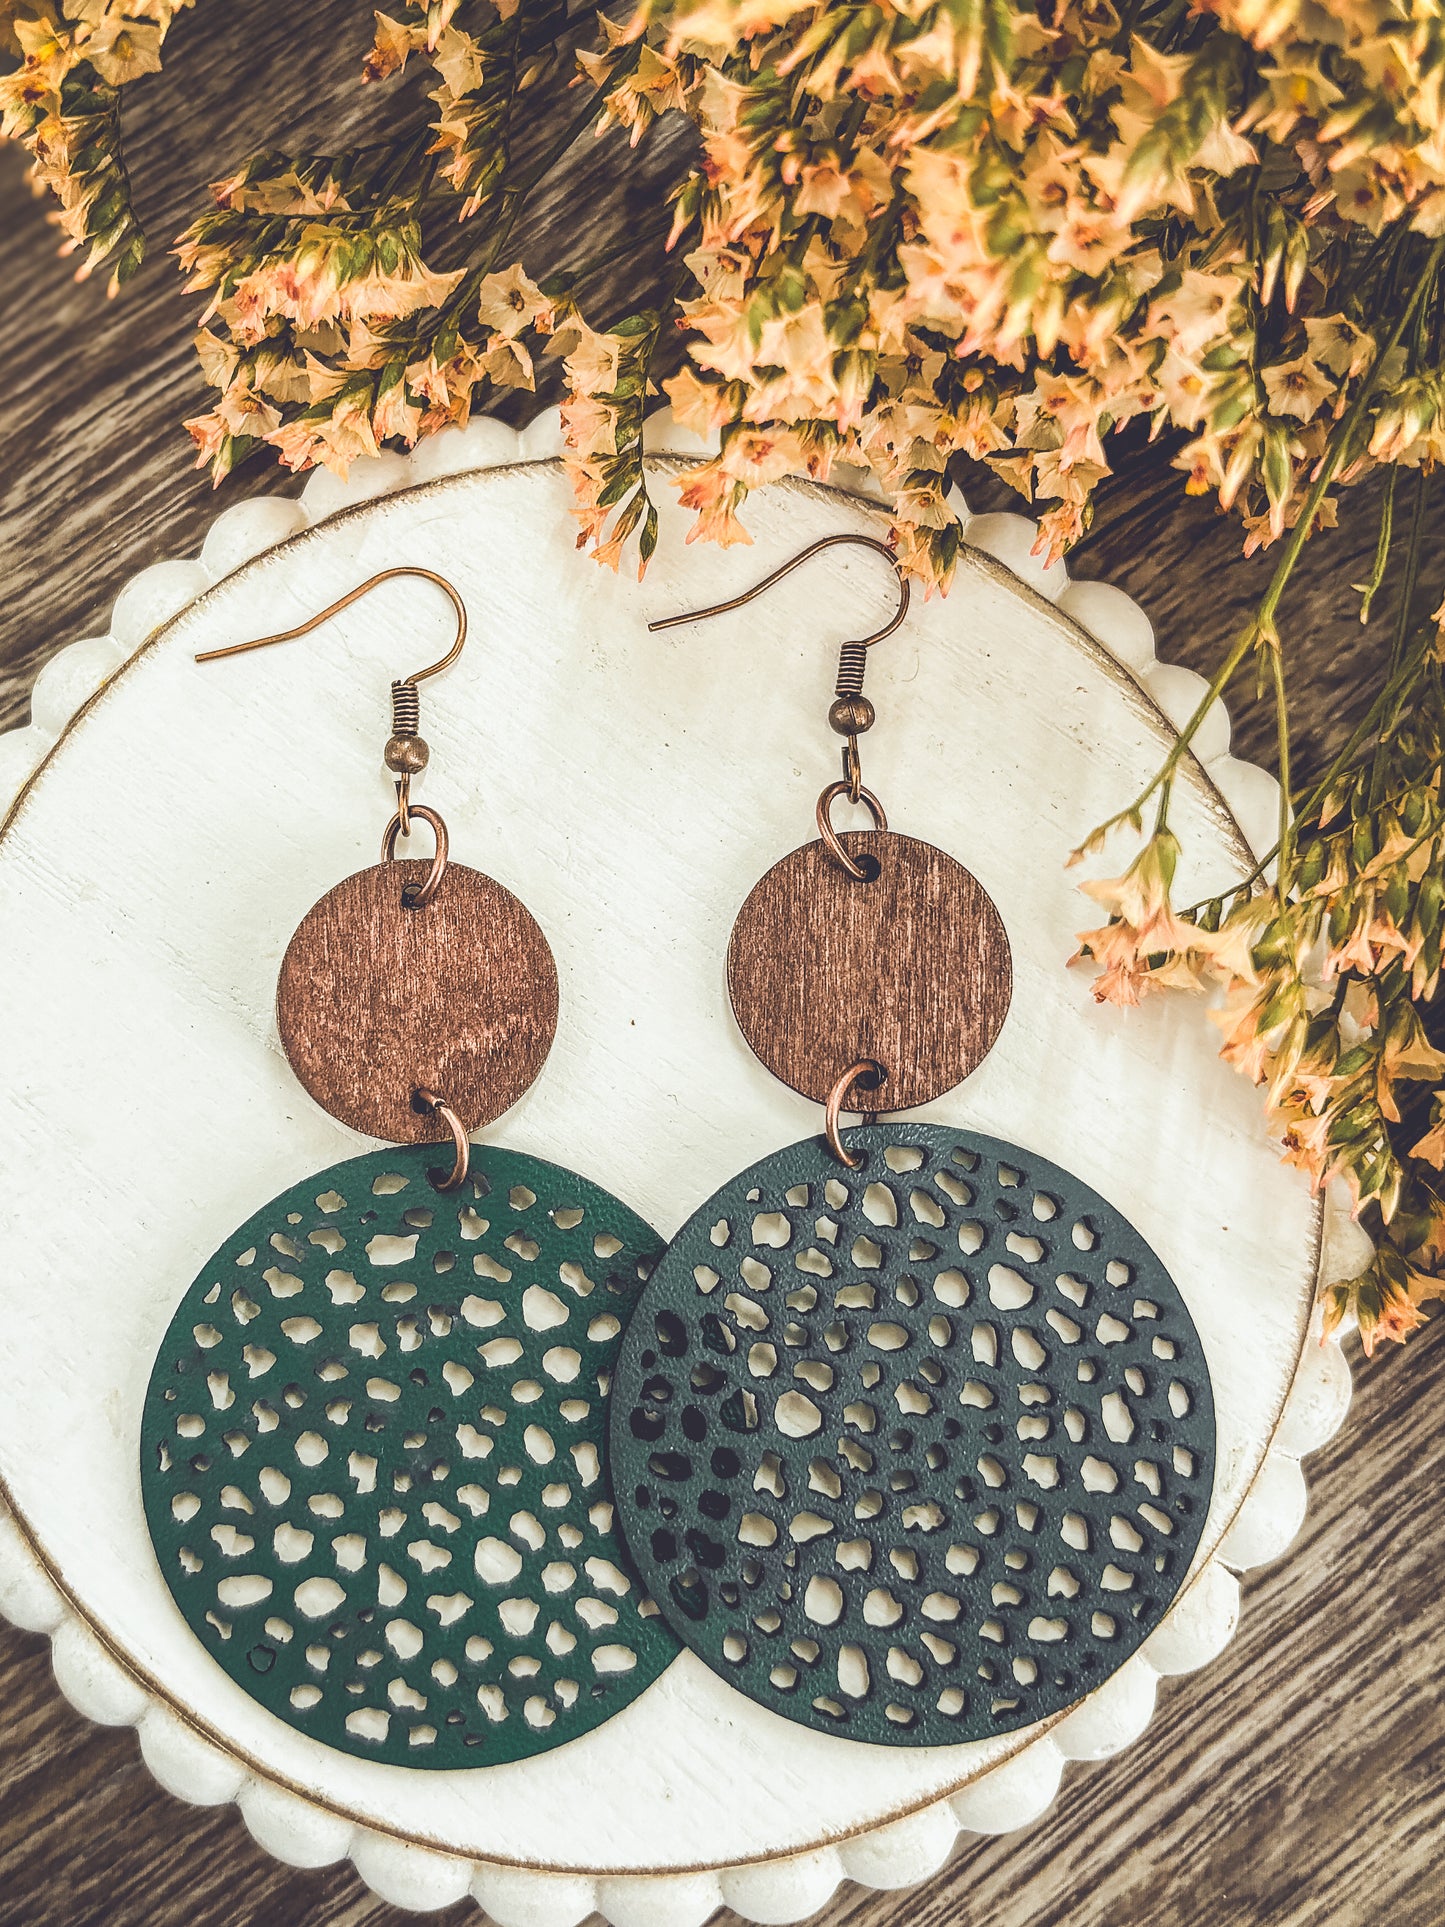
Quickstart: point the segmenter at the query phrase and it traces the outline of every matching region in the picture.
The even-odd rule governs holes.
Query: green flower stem
[[[1355,436],[1387,361],[1413,321],[1420,303],[1433,286],[1445,248],[1444,239],[1434,242],[1424,268],[1386,344],[1378,352],[1349,409],[1333,431],[1313,483],[1257,611],[1230,648],[1158,771],[1130,806],[1115,815],[1091,835],[1084,847],[1091,846],[1124,820],[1137,820],[1144,806],[1176,770],[1203,721],[1251,650],[1263,644],[1279,650],[1274,618],[1321,505]]]
[[[1294,835],[1291,799],[1290,746],[1282,648],[1277,637],[1267,651],[1274,689],[1276,712],[1278,775],[1280,790],[1277,845],[1278,857],[1276,888],[1281,912],[1287,907],[1294,857]]]
[[[1432,646],[1432,638],[1427,635],[1421,639],[1380,691],[1350,737],[1301,803],[1297,813],[1301,819],[1309,819],[1323,803],[1333,783],[1354,758],[1373,732],[1382,726],[1382,721],[1401,693],[1414,688],[1418,673]]]
[[[1226,890],[1200,900],[1178,912],[1182,919],[1194,918],[1210,904],[1236,898],[1260,879],[1279,854],[1281,846],[1277,840],[1244,876]],[[1299,820],[1309,821],[1327,792],[1330,782],[1349,762],[1370,731],[1363,723],[1310,795],[1310,799],[1298,812]],[[1380,807],[1393,807],[1420,785],[1415,782],[1380,798]],[[1407,855],[1438,832],[1440,824],[1435,822],[1435,827],[1420,834],[1401,856]],[[1445,765],[1445,755],[1441,755],[1429,771],[1438,778]]]
[[[1368,623],[1374,599],[1383,583],[1393,540],[1393,520],[1395,495],[1399,470],[1393,465],[1389,470],[1386,482],[1374,562],[1370,578],[1360,589],[1361,597],[1360,621],[1363,626]]]
[[[1395,691],[1389,710],[1381,722],[1372,775],[1372,796],[1381,781],[1384,745],[1398,719],[1400,699],[1405,692],[1398,687],[1399,669],[1410,627],[1410,619],[1418,585],[1426,525],[1426,509],[1431,478],[1423,465],[1416,475],[1415,494],[1404,569],[1392,635],[1386,687]]]
[[[477,282],[491,269],[509,240],[516,222],[529,196],[546,177],[601,111],[601,95],[592,89],[584,109],[570,121],[558,139],[515,183],[504,183],[500,197],[499,217],[484,253]]]

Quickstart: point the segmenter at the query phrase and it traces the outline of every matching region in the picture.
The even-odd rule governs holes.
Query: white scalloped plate
[[[573,554],[553,413],[519,436],[488,420],[308,487],[300,501],[247,501],[219,516],[198,560],[147,569],[118,598],[109,635],[62,651],[37,682],[31,728],[0,739],[0,801],[20,797],[0,833],[0,1008],[19,1012],[0,1109],[0,1174],[13,1209],[0,1249],[11,1388],[0,1417],[0,1609],[52,1637],[56,1676],[80,1710],[105,1723],[134,1723],[156,1778],[189,1801],[238,1801],[254,1835],[283,1860],[314,1866],[348,1855],[384,1899],[428,1909],[473,1893],[504,1927],[568,1927],[596,1908],[620,1927],[689,1927],[724,1902],[760,1923],[806,1917],[845,1876],[886,1888],[921,1879],[944,1860],[959,1830],[1008,1831],[1045,1811],[1065,1760],[1116,1752],[1148,1723],[1158,1677],[1204,1664],[1232,1637],[1241,1569],[1282,1553],[1304,1517],[1301,1459],[1341,1422],[1350,1384],[1338,1346],[1307,1343],[1320,1217],[1268,1142],[1254,1094],[1220,1063],[1197,1010],[1165,1000],[1132,1014],[1094,1009],[1085,977],[1060,967],[1084,908],[1061,864],[1071,842],[1141,782],[1201,693],[1200,678],[1154,661],[1148,620],[1121,592],[1038,565],[1024,517],[975,517],[955,592],[915,609],[869,668],[881,723],[867,742],[868,774],[897,824],[957,851],[1000,903],[1015,948],[1015,1005],[996,1050],[966,1087],[919,1114],[1008,1137],[1076,1170],[1126,1212],[1172,1268],[1205,1340],[1220,1414],[1220,1474],[1192,1580],[1141,1652],[1073,1712],[1025,1733],[951,1749],[879,1749],[810,1733],[753,1707],[687,1656],[604,1729],[532,1762],[466,1774],[413,1773],[332,1753],[263,1713],[213,1665],[174,1610],[146,1541],[134,1459],[140,1400],[155,1343],[197,1262],[262,1199],[362,1145],[300,1096],[279,1053],[270,1016],[276,964],[294,923],[323,887],[370,857],[388,801],[376,772],[386,687],[441,631],[431,606],[399,584],[290,650],[198,670],[193,650],[292,622],[381,566],[423,561],[459,581],[476,625],[464,662],[427,691],[428,797],[447,814],[456,851],[522,893],[550,932],[563,980],[563,1024],[543,1079],[492,1135],[587,1172],[669,1232],[734,1169],[812,1128],[809,1109],[758,1070],[727,1016],[721,959],[733,908],[769,860],[808,836],[811,802],[836,753],[823,724],[836,640],[886,603],[887,583],[865,557],[816,566],[744,617],[660,642],[642,618],[718,599],[830,529],[879,526],[863,497],[788,483],[752,504],[755,555],[688,547],[662,471],[664,543],[641,592]],[[1268,775],[1231,757],[1223,707],[1211,715],[1179,783],[1178,820],[1199,887],[1217,889],[1271,839],[1278,794]],[[87,1164],[85,1200],[54,1203],[54,1171]],[[649,425],[656,450],[695,452],[664,416]],[[1332,1267],[1359,1230],[1331,1210]],[[42,1242],[24,1200],[46,1208]]]

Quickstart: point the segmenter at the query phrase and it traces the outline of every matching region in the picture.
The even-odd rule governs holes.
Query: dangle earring
[[[294,630],[198,656],[202,662],[302,636],[390,578],[424,577],[446,592],[457,614],[456,640],[441,660],[392,685],[392,732],[383,756],[397,788],[379,863],[336,884],[301,921],[281,964],[276,1013],[282,1048],[306,1091],[340,1122],[389,1144],[308,1177],[258,1211],[204,1264],[172,1319],[153,1367],[142,1420],[141,1489],[156,1558],[181,1614],[232,1679],[286,1724],[353,1755],[432,1769],[485,1765],[530,1756],[590,1730],[634,1699],[676,1655],[676,1644],[635,1577],[616,1527],[605,1463],[605,1405],[623,1325],[661,1244],[641,1218],[592,1182],[534,1156],[470,1143],[470,1133],[511,1106],[539,1073],[557,1028],[558,980],[551,949],[530,911],[495,880],[452,861],[442,816],[411,801],[411,780],[426,768],[417,684],[456,663],[466,640],[466,608],[452,584],[425,569],[387,569]],[[396,844],[420,820],[434,835],[431,859],[397,859]]]
[[[830,724],[844,738],[843,773],[818,799],[818,839],[782,858],[751,891],[734,924],[726,960],[732,1007],[746,1043],[775,1076],[823,1106],[823,1131],[745,1169],[690,1217],[653,1270],[624,1338],[610,1414],[612,1471],[625,1537],[646,1584],[682,1642],[757,1703],[805,1726],[879,1744],[938,1745],[1009,1731],[1059,1712],[1101,1683],[1141,1644],[1183,1584],[1204,1526],[1213,1481],[1215,1432],[1208,1366],[1186,1304],[1156,1255],[1114,1208],[1078,1178],[1033,1153],[947,1125],[877,1121],[876,1114],[939,1099],[979,1064],[1002,1027],[1011,994],[1011,958],[1000,914],[979,883],[947,853],[889,829],[881,802],[863,783],[858,741],[875,720],[862,688],[868,649],[904,621],[909,589],[900,575],[897,613],[874,637],[843,644]],[[733,601],[650,625],[661,628],[738,608],[824,548],[852,542],[897,560],[871,537],[825,537]],[[873,829],[838,832],[831,819],[844,795],[870,811]],[[845,1130],[840,1113],[864,1108],[865,1124]]]

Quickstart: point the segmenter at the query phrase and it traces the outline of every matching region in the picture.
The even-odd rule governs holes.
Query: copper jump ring
[[[873,1058],[865,1058],[852,1063],[834,1083],[827,1097],[825,1108],[825,1136],[830,1149],[846,1168],[857,1169],[864,1160],[849,1154],[842,1143],[840,1136],[840,1115],[846,1098],[854,1085],[860,1078],[871,1074],[873,1082],[864,1088],[876,1091],[887,1079],[887,1070]],[[864,1110],[860,1114],[868,1124],[875,1121],[878,1113]]]
[[[419,1087],[413,1094],[413,1107],[427,1114],[439,1117],[449,1128],[454,1150],[453,1168],[446,1179],[436,1184],[436,1189],[441,1192],[455,1191],[464,1183],[469,1171],[470,1142],[466,1129],[455,1111],[439,1095]]]
[[[403,899],[411,909],[424,907],[435,895],[448,865],[448,833],[442,817],[430,807],[413,804],[408,811],[409,817],[423,820],[431,826],[435,840],[435,852],[428,874],[414,894],[409,894]],[[389,823],[382,839],[382,859],[384,863],[394,860],[396,840],[403,829],[403,814],[399,810]]]
[[[863,794],[861,763],[857,734],[850,734],[845,742],[842,755],[844,779],[850,803],[859,804]]]
[[[868,881],[878,872],[865,869],[848,854],[831,822],[832,805],[841,797],[848,794],[850,785],[840,779],[826,786],[818,799],[816,817],[819,833],[829,853],[853,880]],[[860,786],[857,797],[852,799],[863,804],[868,809],[877,831],[886,831],[888,826],[883,806],[871,790]]]

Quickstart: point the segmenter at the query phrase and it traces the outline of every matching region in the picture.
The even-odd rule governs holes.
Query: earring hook
[[[730,599],[708,607],[650,621],[649,631],[658,631],[728,613],[748,603],[766,591],[796,568],[829,547],[847,544],[868,548],[883,556],[894,572],[899,588],[899,602],[892,617],[884,626],[868,637],[843,643],[843,651],[864,651],[894,632],[906,617],[910,601],[910,585],[899,569],[896,555],[885,543],[875,538],[853,533],[839,533],[820,538],[749,589]],[[859,690],[838,693],[858,693],[861,689],[861,665],[858,678]]]
[[[654,632],[732,611],[752,601],[796,568],[830,546],[849,544],[867,548],[885,557],[894,572],[899,591],[898,605],[887,623],[869,636],[841,643],[835,689],[828,720],[835,733],[845,738],[843,753],[843,783],[826,788],[819,803],[820,825],[848,875],[863,881],[867,873],[844,852],[823,813],[844,789],[854,805],[863,800],[881,819],[881,807],[863,786],[858,739],[875,722],[875,710],[863,691],[868,649],[894,632],[902,624],[910,605],[910,586],[893,551],[879,539],[853,533],[837,533],[815,541],[754,586],[731,599],[706,608],[651,621],[647,627]]]
[[[411,826],[410,779],[426,767],[431,752],[419,729],[420,704],[417,683],[448,668],[460,656],[468,634],[467,610],[458,589],[443,576],[423,567],[406,565],[382,570],[301,624],[285,631],[196,654],[195,662],[204,663],[237,655],[304,636],[388,580],[406,577],[428,580],[445,592],[456,614],[457,624],[453,645],[437,662],[391,682],[392,732],[383,751],[383,761],[395,780],[397,799],[396,823],[401,834],[409,837]],[[444,863],[439,835],[439,860]]]
[[[398,680],[411,686],[446,669],[458,659],[467,638],[468,620],[465,604],[455,586],[439,574],[418,566],[398,566],[379,572],[315,615],[289,630],[199,653],[194,659],[199,664],[237,655],[298,638],[310,632],[388,580],[406,577],[424,578],[442,589],[452,603],[457,619],[455,640],[447,653],[434,663]]]

